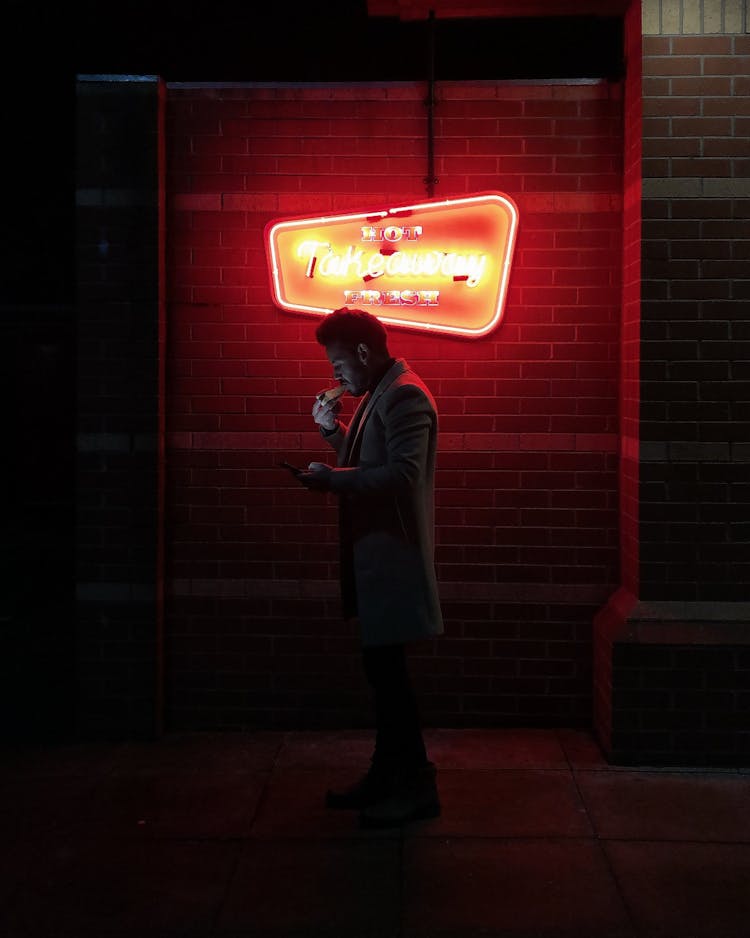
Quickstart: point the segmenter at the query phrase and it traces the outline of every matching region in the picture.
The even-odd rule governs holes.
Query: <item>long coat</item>
[[[359,618],[362,642],[365,646],[411,641],[444,632],[434,565],[434,478],[437,443],[437,412],[431,393],[404,360],[396,360],[371,394],[364,395],[349,426],[325,437],[338,455],[338,467],[331,472],[330,489],[340,500],[341,589],[344,616]]]

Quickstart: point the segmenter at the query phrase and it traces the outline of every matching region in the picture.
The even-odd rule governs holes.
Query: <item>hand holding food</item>
[[[339,385],[321,392],[317,396],[312,411],[313,418],[317,424],[327,430],[331,430],[335,429],[337,421],[337,415],[341,409],[340,397],[344,394],[346,389],[343,385]]]

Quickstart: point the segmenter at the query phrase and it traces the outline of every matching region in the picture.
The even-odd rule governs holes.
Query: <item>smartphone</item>
[[[284,468],[290,471],[293,475],[297,476],[305,470],[300,468],[293,465],[286,461],[279,462],[280,467]]]

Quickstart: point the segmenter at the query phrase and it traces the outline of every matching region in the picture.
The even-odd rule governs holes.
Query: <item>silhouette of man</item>
[[[325,802],[332,808],[359,810],[362,827],[387,827],[440,814],[435,765],[427,757],[417,707],[407,667],[406,644],[444,632],[434,566],[434,478],[438,431],[436,405],[428,389],[403,359],[395,359],[389,354],[387,333],[382,323],[368,312],[344,307],[326,315],[316,330],[316,339],[324,347],[336,380],[345,391],[361,400],[348,427],[337,418],[342,403],[332,395],[318,395],[311,414],[337,457],[336,467],[314,462],[298,479],[310,489],[334,493],[339,500],[342,605],[345,617],[359,622],[364,670],[373,693],[376,722],[375,748],[367,774],[343,791],[328,791]]]

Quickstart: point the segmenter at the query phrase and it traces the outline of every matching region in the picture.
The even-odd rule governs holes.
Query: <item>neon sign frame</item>
[[[280,309],[321,316],[340,306],[366,308],[387,324],[436,333],[476,338],[486,335],[502,322],[518,225],[518,210],[512,199],[501,192],[483,192],[461,197],[429,200],[376,211],[276,219],[266,225],[264,236],[273,301]],[[370,282],[387,286],[384,290],[371,289]],[[437,246],[420,251],[432,240]],[[340,237],[334,251],[333,236]]]

